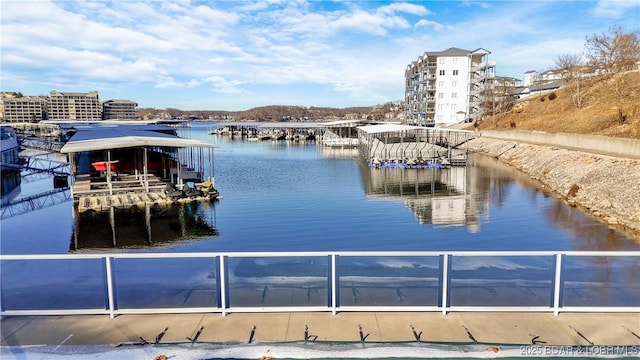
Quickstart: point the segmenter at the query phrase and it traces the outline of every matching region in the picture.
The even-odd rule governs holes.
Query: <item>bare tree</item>
[[[607,73],[619,72],[633,69],[634,65],[640,60],[640,40],[635,32],[625,32],[621,26],[613,26],[608,32],[591,36],[586,38],[585,46],[587,50],[587,57],[591,66],[596,70],[602,69]]]
[[[511,110],[515,104],[515,99],[511,93],[511,91],[514,87],[503,81],[494,81],[481,93],[481,98],[480,107],[483,114],[494,116],[498,114],[507,112]]]
[[[562,76],[565,81],[569,82],[581,75],[584,64],[583,57],[581,54],[576,54],[566,53],[558,56],[555,62],[556,68],[562,72]]]
[[[572,97],[574,105],[579,109],[583,107],[584,103],[584,95],[581,89],[581,82],[583,75],[584,62],[581,54],[576,54],[566,53],[558,56],[555,61],[555,65],[562,73],[562,77],[572,91]]]

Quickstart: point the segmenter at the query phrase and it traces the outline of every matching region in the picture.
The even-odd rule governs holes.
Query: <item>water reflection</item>
[[[556,196],[546,190],[524,173],[493,158],[479,154],[470,155],[467,167],[455,167],[448,169],[372,169],[364,164],[359,164],[367,196],[371,198],[380,198],[395,201],[401,201],[413,212],[419,224],[431,224],[439,227],[452,226],[466,226],[468,231],[474,233],[480,232],[482,225],[489,222],[490,215],[495,217],[494,221],[500,221],[505,234],[526,234],[530,232],[527,228],[531,227],[537,232],[546,231],[534,224],[537,220],[535,212],[539,211],[549,224],[572,233],[571,239],[575,240],[571,250],[630,250],[629,235],[623,232],[609,227],[594,217],[562,201],[551,199]],[[505,219],[503,214],[495,215],[504,207],[509,207],[508,214],[513,214],[513,218]],[[513,201],[518,197],[524,197],[519,201]],[[525,188],[522,192],[518,187]]]
[[[121,248],[142,248],[168,245],[200,238],[209,238],[220,234],[215,227],[215,218],[214,203],[191,202],[164,206],[155,204],[142,207],[124,208],[111,207],[108,211],[89,211],[79,212],[75,209],[74,225],[70,247],[70,251],[92,250]]]
[[[474,172],[474,168],[460,167],[454,167],[447,169],[372,169],[361,163],[361,169],[366,194],[370,197],[398,200],[403,202],[415,215],[420,224],[432,224],[440,226],[467,226],[470,232],[478,232],[481,219],[487,212],[486,201],[482,202],[477,201],[476,190],[472,183],[476,178],[470,174]]]

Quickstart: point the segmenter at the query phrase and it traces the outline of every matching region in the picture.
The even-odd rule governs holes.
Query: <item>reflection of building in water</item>
[[[444,226],[467,226],[469,230],[475,232],[479,230],[480,220],[487,208],[478,202],[478,197],[472,193],[476,187],[472,184],[472,177],[467,176],[471,169],[466,167],[454,167],[446,169],[372,169],[365,166],[361,166],[366,184],[365,189],[368,196],[381,197],[403,201],[414,213],[420,224],[427,223]]]
[[[76,212],[74,218],[74,227],[70,247],[70,251],[121,248],[140,248],[169,245],[176,242],[187,241],[203,237],[217,236],[218,232],[215,226],[214,219],[205,219],[204,214],[213,214],[213,210],[206,209],[202,212],[202,207],[214,206],[213,203],[192,202],[173,204],[168,206],[148,205],[144,207],[122,208],[111,207],[108,211],[94,211]]]
[[[358,150],[355,148],[347,148],[325,147],[321,147],[320,150],[323,157],[328,158],[358,158]]]

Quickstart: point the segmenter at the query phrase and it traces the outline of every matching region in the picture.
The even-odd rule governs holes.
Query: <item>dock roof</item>
[[[86,151],[116,149],[117,148],[146,147],[174,147],[181,148],[188,147],[211,148],[218,148],[219,146],[202,141],[191,139],[187,139],[176,136],[154,131],[152,127],[147,128],[139,126],[130,127],[128,126],[92,126],[94,127],[79,128],[69,141],[59,150],[63,153],[73,153]]]
[[[422,130],[426,129],[425,127],[408,125],[394,124],[382,124],[378,125],[370,125],[357,127],[357,129],[362,131],[366,133],[379,133],[392,132],[412,130]]]

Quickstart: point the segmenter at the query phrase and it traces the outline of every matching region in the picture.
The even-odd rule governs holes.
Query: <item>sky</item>
[[[47,95],[50,91],[71,92],[99,91],[100,100],[127,99],[137,102],[140,107],[238,111],[266,105],[322,106],[333,107],[371,106],[404,99],[404,72],[407,66],[426,51],[440,51],[453,47],[471,50],[482,48],[490,51],[489,60],[496,62],[496,74],[523,79],[526,71],[551,69],[557,56],[568,53],[584,53],[585,37],[606,32],[613,26],[622,26],[625,31],[640,31],[640,0],[560,1],[361,1],[271,0],[258,1],[60,0],[0,0],[1,25],[0,30],[1,69],[0,90],[20,92],[26,95]]]

